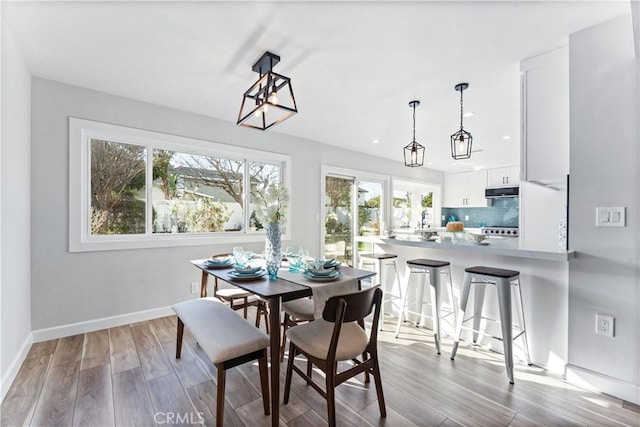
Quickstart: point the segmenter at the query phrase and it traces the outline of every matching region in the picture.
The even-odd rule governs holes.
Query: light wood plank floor
[[[92,426],[215,425],[216,371],[187,330],[181,360],[175,360],[176,317],[167,317],[145,322],[34,344],[2,404],[1,426],[35,425]],[[435,354],[431,332],[406,323],[398,340],[394,338],[391,318],[379,340],[381,367],[388,414],[386,420],[380,418],[374,384],[364,384],[359,377],[337,388],[337,417],[339,426],[532,426],[543,425],[640,426],[640,413],[636,406],[606,395],[590,392],[571,385],[539,368],[516,363],[516,385],[509,385],[505,375],[501,355],[462,344],[455,362],[450,360],[451,340],[444,339],[442,356]],[[257,364],[247,364],[227,371],[225,426],[269,426],[269,417],[263,415]],[[294,374],[290,404],[281,406],[281,426],[326,426],[326,404],[321,396]],[[281,367],[283,384],[286,364]]]

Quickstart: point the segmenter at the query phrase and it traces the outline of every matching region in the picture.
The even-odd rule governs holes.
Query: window
[[[428,226],[435,226],[439,224],[440,209],[433,200],[439,200],[440,188],[437,186],[402,180],[398,179],[393,179],[393,208],[392,213],[394,229],[417,229],[424,228]]]
[[[247,149],[209,142],[71,118],[70,123],[70,251],[78,251],[255,241],[263,240],[262,224],[256,219],[253,208],[252,192],[258,186],[268,183],[288,184],[284,180],[288,175],[289,156]]]

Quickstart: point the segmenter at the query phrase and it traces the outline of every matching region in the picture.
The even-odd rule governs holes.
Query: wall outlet
[[[614,324],[615,320],[613,316],[611,316],[600,314],[596,314],[596,334],[610,337],[614,337]]]
[[[193,294],[197,294],[199,291],[199,283],[197,282],[191,282],[191,293]]]

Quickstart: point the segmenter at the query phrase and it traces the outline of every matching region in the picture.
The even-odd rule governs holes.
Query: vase
[[[275,280],[277,277],[278,270],[280,266],[282,257],[281,250],[281,229],[279,223],[268,223],[265,228],[266,234],[266,242],[265,249],[266,267],[268,274],[270,280]]]

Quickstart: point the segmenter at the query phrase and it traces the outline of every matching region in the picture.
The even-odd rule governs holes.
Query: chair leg
[[[259,366],[259,371],[261,386],[262,396],[264,411],[265,415],[270,415],[270,410],[269,387],[268,380],[267,357],[267,351],[268,350],[264,349],[261,356],[258,360]]]
[[[225,391],[226,372],[222,363],[218,363],[220,364],[216,364],[217,372],[217,378],[216,415],[216,427],[223,427],[224,423],[224,413]]]
[[[502,279],[497,281],[496,285],[497,289],[502,335],[505,363],[508,378],[510,383],[514,384],[513,364],[512,343],[512,320],[511,297],[511,283],[506,279]]]
[[[244,297],[243,299],[244,307],[243,314],[244,312],[244,319],[247,319],[248,315],[248,297]]]
[[[484,282],[475,282],[474,293],[474,308],[473,325],[472,342],[477,345],[479,337],[482,339],[484,336],[485,326],[486,322],[482,318],[482,311],[484,300],[485,291],[486,285]]]
[[[406,308],[409,291],[410,281],[411,277],[411,273],[410,271],[409,276],[407,282],[407,286],[404,293],[402,300],[402,304],[398,318],[398,322],[396,327],[395,338],[399,338],[398,337],[401,327],[401,325],[404,319],[404,312]]]
[[[518,287],[519,305],[519,313],[520,327],[523,332],[521,336],[523,342],[525,355],[526,357],[527,363],[530,367],[532,364],[529,349],[527,337],[526,327],[524,313],[524,309],[522,297],[522,292],[519,277],[516,281],[516,286]]]
[[[364,373],[365,377],[365,383],[369,383],[370,382],[370,378],[369,371],[365,369]],[[368,353],[366,348],[365,350],[362,354],[362,361],[364,364],[368,358]],[[358,325],[364,330],[366,331],[364,321],[365,320],[361,319],[357,321]]]
[[[177,330],[176,351],[176,359],[179,359],[181,356],[181,351],[183,339],[184,327],[184,323],[180,320],[182,319],[178,318],[177,323]]]
[[[335,427],[336,423],[335,409],[335,376],[337,369],[337,364],[335,362],[331,364],[327,364],[326,381],[326,396],[327,400],[328,422],[329,427]]]
[[[290,342],[289,352],[285,382],[283,401],[283,404],[287,404],[289,400],[293,368],[293,365],[296,353],[296,349],[294,344]]]
[[[372,354],[373,364],[373,370],[372,375],[373,373],[376,389],[376,390],[381,417],[386,417],[386,406],[382,386],[380,371],[377,354]]]
[[[281,362],[284,361],[284,357],[286,349],[286,332],[288,328],[289,314],[285,312],[284,315],[282,335],[281,349],[280,360]]]
[[[440,272],[435,269],[431,269],[429,274],[432,314],[432,318],[434,333],[434,338],[437,354],[441,354],[440,347],[441,332],[440,317],[441,302],[440,289]]]
[[[454,321],[453,322],[454,328],[457,323],[457,311],[454,299],[453,286],[452,279],[452,275],[450,267],[446,269],[448,270],[447,276],[448,274],[449,284],[449,304],[452,311]]]
[[[455,340],[452,348],[451,359],[454,360],[457,350],[461,336],[463,323],[469,295],[470,291],[471,283],[471,276],[465,273],[463,286],[462,291],[459,302],[459,311],[457,320],[455,336]]]
[[[264,316],[266,333],[269,334],[270,334],[270,326],[268,314],[268,311],[266,303],[263,302],[262,305],[262,315]]]

